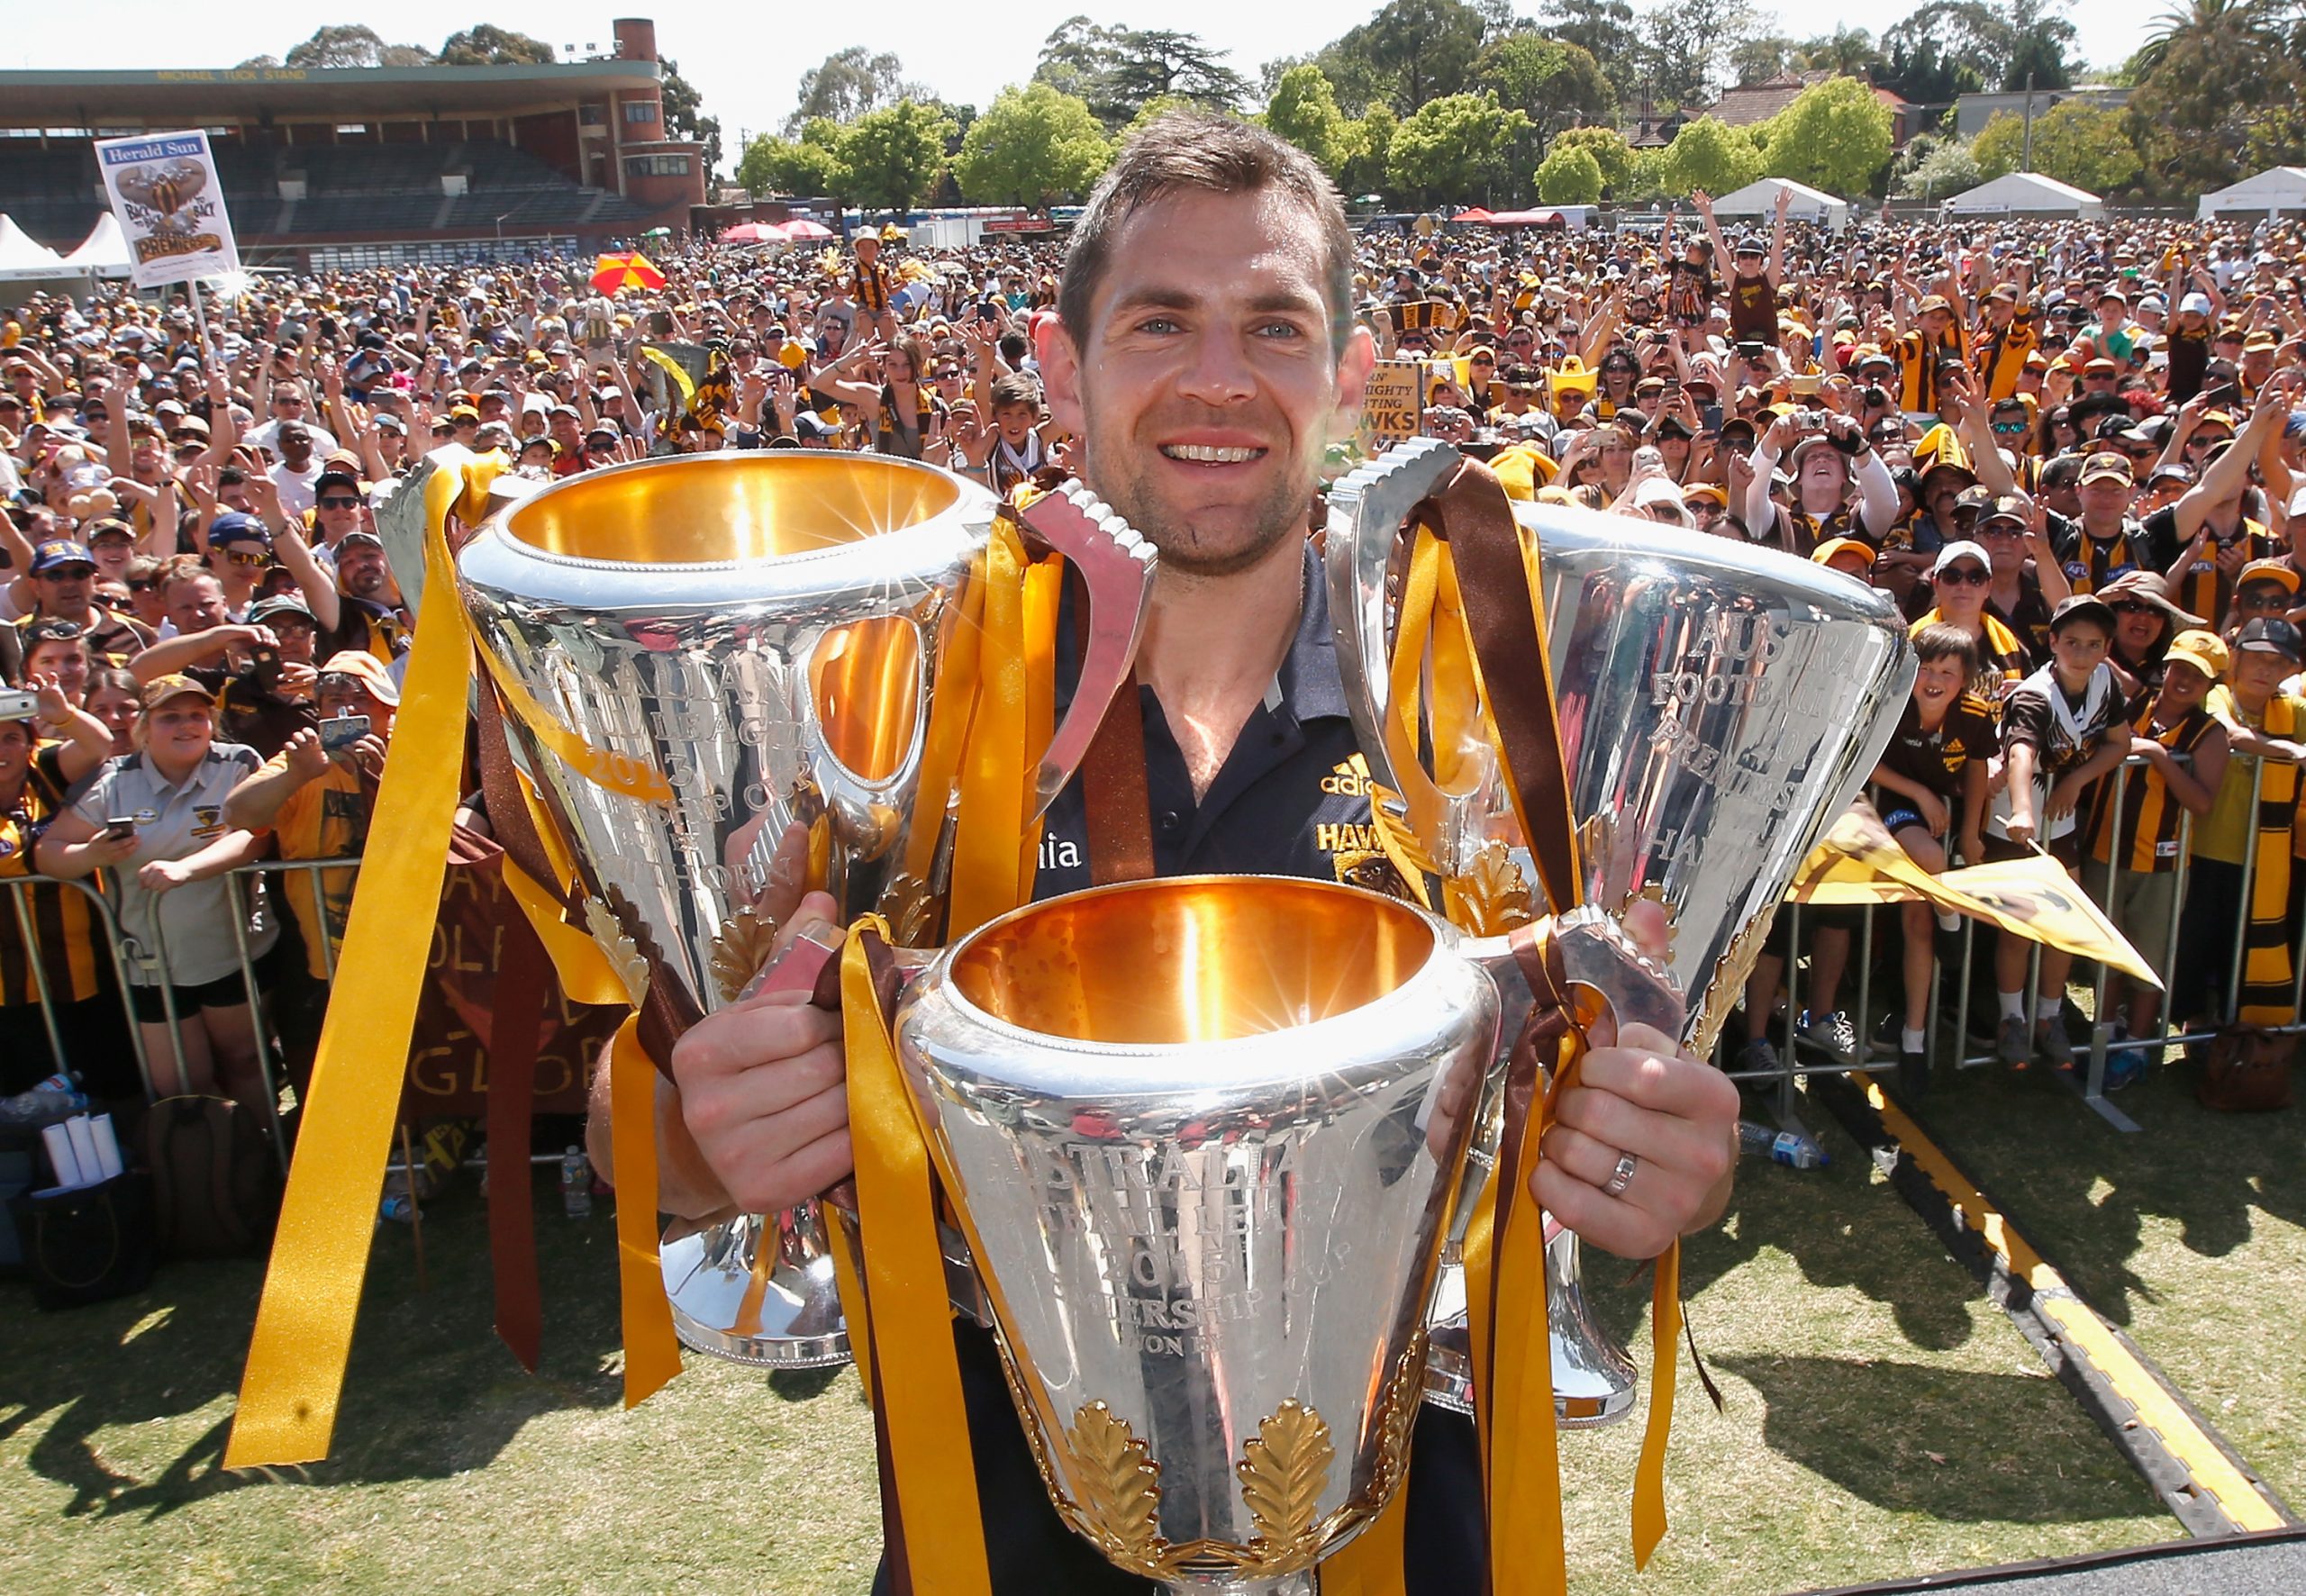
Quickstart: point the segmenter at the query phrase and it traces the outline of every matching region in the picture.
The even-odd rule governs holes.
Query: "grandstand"
[[[64,251],[79,243],[105,206],[92,145],[96,137],[193,127],[210,130],[227,204],[246,260],[316,268],[526,257],[543,248],[576,249],[630,240],[655,226],[685,232],[707,186],[701,144],[667,136],[652,22],[625,18],[613,23],[617,52],[608,59],[540,66],[128,71],[1,71],[0,125],[0,209],[35,240]]]

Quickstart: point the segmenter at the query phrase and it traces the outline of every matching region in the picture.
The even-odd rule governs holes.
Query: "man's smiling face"
[[[1351,426],[1375,354],[1366,333],[1354,331],[1340,359],[1332,354],[1330,309],[1323,298],[1320,232],[1302,206],[1276,190],[1224,195],[1186,189],[1143,204],[1118,227],[1086,328],[1046,330],[1040,357],[1057,424],[1084,436],[1087,482],[1158,547],[1172,568],[1210,576],[1251,567],[1285,537],[1302,531],[1324,447]]]

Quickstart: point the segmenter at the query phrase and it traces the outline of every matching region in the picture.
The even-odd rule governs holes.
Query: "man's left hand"
[[[1646,1026],[1630,1025],[1608,1046],[1606,1023],[1593,1031],[1575,1084],[1562,1094],[1532,1182],[1536,1198],[1553,1216],[1585,1241],[1621,1256],[1637,1259],[1657,1256],[1680,1236],[1714,1222],[1725,1206],[1737,1156],[1738,1089],[1721,1073],[1678,1048],[1672,1039]],[[1633,1159],[1630,1175],[1614,1194],[1607,1190],[1625,1155]]]

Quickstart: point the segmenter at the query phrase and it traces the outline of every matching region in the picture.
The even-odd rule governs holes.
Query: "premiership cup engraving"
[[[927,946],[941,936],[949,831],[946,793],[920,791],[939,663],[967,621],[967,594],[992,535],[998,502],[983,486],[927,466],[886,457],[762,451],[644,461],[588,473],[524,497],[494,516],[458,555],[458,586],[491,675],[508,705],[507,730],[587,890],[586,921],[638,1004],[652,981],[687,1020],[737,999],[758,975],[776,930],[758,907],[780,840],[795,821],[810,829],[809,882],[832,893],[843,920],[877,910],[903,940]],[[834,1275],[814,1205],[669,1236],[662,1253],[676,1328],[691,1347],[738,1360],[799,1367],[847,1357]],[[1089,633],[1073,705],[1033,776],[1041,803],[1060,786],[1129,662],[1149,585],[1152,551],[1087,495],[1070,489],[1026,512],[1028,528],[1069,558],[1085,587]]]
[[[1447,926],[1411,908],[1344,885],[1260,878],[1184,878],[1094,890],[1017,911],[956,944],[908,993],[896,1022],[899,1061],[921,1105],[940,1174],[967,1232],[1030,1437],[1061,1514],[1121,1566],[1185,1589],[1279,1589],[1358,1529],[1399,1484],[1424,1364],[1424,1319],[1500,1011],[1494,985]]]

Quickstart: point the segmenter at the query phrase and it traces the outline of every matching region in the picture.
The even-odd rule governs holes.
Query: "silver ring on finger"
[[[1635,1175],[1639,1161],[1637,1156],[1630,1152],[1621,1152],[1611,1174],[1602,1186],[1605,1194],[1611,1197],[1620,1197],[1626,1192]]]

